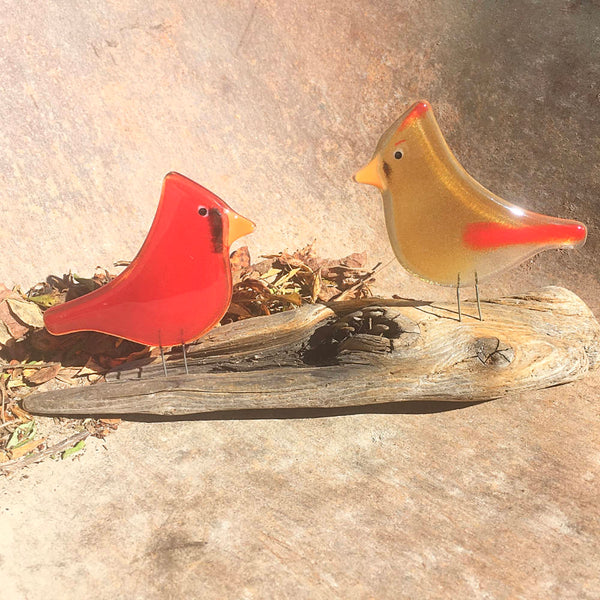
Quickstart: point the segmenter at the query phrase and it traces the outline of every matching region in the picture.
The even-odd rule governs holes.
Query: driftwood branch
[[[463,322],[458,321],[454,306],[402,300],[369,299],[322,306],[307,305],[297,310],[235,323],[215,330],[188,348],[190,375],[183,372],[181,351],[173,351],[168,358],[168,377],[163,377],[160,363],[133,363],[107,375],[107,383],[34,394],[25,399],[25,408],[32,413],[80,415],[119,414],[177,415],[247,409],[355,406],[411,400],[477,401],[497,398],[510,393],[558,385],[578,379],[597,366],[600,358],[600,326],[589,309],[572,291],[551,287],[524,295],[483,302],[484,322],[468,316],[477,314],[473,303],[464,302]]]

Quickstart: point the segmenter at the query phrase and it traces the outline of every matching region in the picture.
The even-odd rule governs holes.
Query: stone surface
[[[18,598],[60,598],[91,594],[98,599],[120,597],[154,599],[183,597],[222,598],[557,598],[596,599],[600,594],[597,564],[600,553],[600,525],[597,502],[600,462],[597,426],[598,375],[575,386],[443,412],[433,412],[435,405],[421,405],[393,414],[314,412],[268,413],[260,419],[125,424],[103,444],[93,439],[81,460],[45,463],[28,471],[26,480],[17,476],[0,482],[0,553],[5,595]]]
[[[6,0],[1,11],[0,128],[0,282],[30,284],[70,268],[82,273],[134,255],[153,217],[164,173],[176,169],[208,186],[259,226],[249,241],[253,256],[318,241],[322,255],[339,256],[366,249],[372,263],[392,261],[380,278],[380,290],[430,298],[452,298],[452,291],[415,281],[391,260],[378,191],[351,183],[351,174],[369,158],[380,133],[416,98],[429,98],[452,148],[469,171],[491,190],[526,208],[587,222],[589,242],[578,252],[549,252],[485,285],[484,295],[511,293],[546,284],[565,285],[600,312],[598,123],[600,7],[596,1],[562,0],[494,3],[443,1],[274,2],[270,0],[218,2],[120,0],[23,3]],[[94,597],[169,598],[179,597],[228,598],[597,598],[600,524],[597,491],[600,469],[600,445],[597,432],[599,375],[577,384],[446,412],[430,412],[422,405],[409,414],[270,413],[262,419],[127,424],[103,444],[92,441],[80,461],[47,463],[0,483],[0,569],[3,592],[13,597],[50,599],[92,593]]]

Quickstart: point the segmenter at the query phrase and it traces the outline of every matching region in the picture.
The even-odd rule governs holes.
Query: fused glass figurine
[[[197,338],[213,327],[225,313],[231,300],[232,280],[229,258],[229,247],[234,240],[253,231],[254,224],[234,211],[223,201],[207,189],[180,174],[172,172],[164,178],[161,197],[153,223],[139,252],[126,270],[108,284],[89,294],[49,309],[43,314],[47,331],[58,335],[81,331],[95,331],[128,339],[142,344],[162,347],[184,344]]]
[[[372,161],[354,175],[355,181],[376,186],[381,190],[388,234],[397,259],[405,269],[427,281],[446,286],[456,286],[460,317],[460,286],[475,285],[479,301],[477,282],[510,267],[545,249],[575,246],[584,243],[587,234],[585,226],[580,222],[550,217],[525,210],[502,199],[483,187],[465,171],[447,145],[428,102],[421,101],[412,105],[382,136],[378,143]]]

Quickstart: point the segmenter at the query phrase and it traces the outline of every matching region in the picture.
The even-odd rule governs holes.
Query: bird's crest
[[[401,131],[405,129],[415,122],[417,119],[421,118],[426,114],[429,109],[429,103],[426,101],[418,101],[413,107],[408,114],[399,127],[397,131]]]

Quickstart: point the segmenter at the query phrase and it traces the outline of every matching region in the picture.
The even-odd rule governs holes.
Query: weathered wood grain
[[[372,299],[338,307],[306,306],[293,312],[252,319],[216,329],[190,348],[190,374],[181,374],[181,359],[172,355],[167,378],[158,374],[156,365],[138,365],[108,378],[113,382],[30,395],[24,402],[27,411],[42,414],[143,414],[178,415],[244,409],[353,406],[413,400],[483,401],[520,391],[557,385],[576,380],[598,365],[600,352],[600,326],[587,306],[574,293],[556,286],[526,294],[487,301],[483,304],[484,322],[469,316],[477,314],[473,304],[464,303],[463,322],[458,322],[454,306],[380,299]]]

